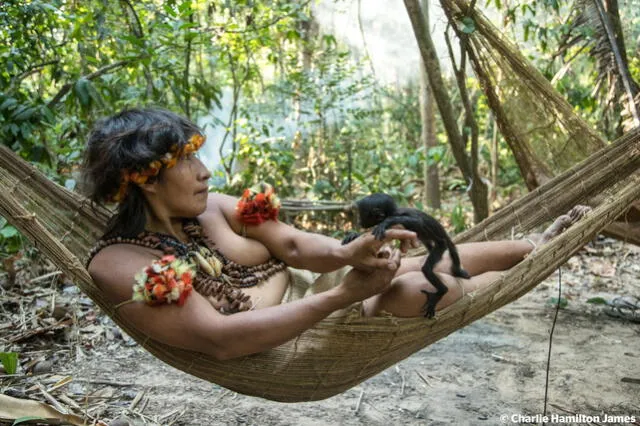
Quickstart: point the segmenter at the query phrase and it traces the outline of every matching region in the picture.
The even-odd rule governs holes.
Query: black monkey
[[[457,249],[441,224],[431,216],[417,209],[411,208],[398,208],[392,197],[386,194],[375,193],[356,202],[361,226],[365,228],[376,227],[371,231],[375,237],[380,240],[384,239],[385,231],[393,225],[402,225],[405,229],[415,232],[418,238],[429,250],[429,254],[422,268],[423,274],[436,289],[435,293],[421,290],[428,298],[423,308],[426,317],[431,318],[435,315],[435,307],[442,297],[447,293],[448,289],[433,271],[434,266],[440,261],[444,252],[448,249],[453,263],[452,268],[452,274],[457,277],[470,278],[469,274],[461,267]],[[357,238],[360,234],[352,232],[343,239],[342,244],[346,244]]]

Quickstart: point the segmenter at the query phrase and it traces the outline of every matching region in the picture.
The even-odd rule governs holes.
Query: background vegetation
[[[221,166],[214,171],[213,187],[232,194],[262,179],[274,183],[283,198],[348,201],[373,191],[386,191],[405,204],[423,206],[425,164],[436,165],[442,177],[444,219],[458,232],[468,224],[472,207],[465,195],[467,184],[456,166],[441,121],[436,121],[436,145],[426,150],[421,140],[422,124],[418,81],[401,87],[381,84],[371,72],[367,59],[359,60],[332,35],[319,31],[311,1],[268,0],[118,1],[93,0],[5,1],[0,6],[0,141],[36,165],[56,182],[74,190],[84,142],[95,119],[130,106],[160,106],[186,115],[205,127],[223,129]],[[584,6],[583,0],[492,0],[477,7],[496,10],[503,30],[519,41],[522,48],[582,116],[609,140],[624,132],[626,123],[624,91],[613,67],[613,52],[602,45],[602,30],[579,15]],[[522,180],[508,147],[501,139],[474,77],[465,77],[479,131],[479,170],[483,176],[495,175],[491,209],[523,191]],[[622,38],[618,39],[631,81],[640,81],[640,7],[631,0],[606,3]],[[0,250],[5,258],[20,249],[20,235],[0,217]],[[453,78],[445,80],[455,111],[464,111],[459,87]],[[495,136],[498,144],[493,156],[491,142]],[[220,107],[229,114],[215,115]],[[462,112],[458,120],[464,129]]]

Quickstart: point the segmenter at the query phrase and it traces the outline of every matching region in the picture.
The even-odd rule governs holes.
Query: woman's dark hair
[[[203,132],[192,122],[169,111],[158,109],[130,109],[100,120],[94,127],[90,134],[85,153],[83,165],[83,192],[96,204],[104,205],[119,189],[123,170],[145,169],[153,161],[158,160],[169,151],[172,146],[177,144],[179,148],[185,145],[192,135]],[[135,237],[145,229],[145,200],[141,190],[136,184],[130,184],[127,193],[118,205],[117,212],[110,220],[104,237],[109,238],[114,236]]]

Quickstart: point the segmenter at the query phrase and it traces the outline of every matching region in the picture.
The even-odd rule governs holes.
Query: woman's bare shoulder
[[[215,339],[221,324],[221,314],[211,307],[209,302],[196,292],[192,292],[183,306],[172,305],[150,306],[144,303],[128,303],[118,308],[119,314],[144,335],[169,345],[211,354],[216,357],[224,357],[227,350],[224,345],[224,338],[221,345]],[[103,249],[93,258],[88,269],[94,280],[110,302],[115,306],[132,298],[135,275],[157,258],[150,249],[128,244],[114,244]]]
[[[208,200],[207,208],[204,214],[218,214],[223,213],[231,208],[234,209],[237,202],[237,198],[226,194],[218,193],[209,193]]]
[[[94,256],[88,266],[88,271],[94,281],[107,295],[115,304],[130,298],[132,293],[132,287],[134,283],[134,276],[142,269],[150,264],[157,257],[151,249],[131,244],[113,244],[102,249]]]
[[[235,197],[220,193],[211,193],[210,192],[206,211],[198,218],[205,229],[211,226],[219,225],[219,220],[224,220],[234,232],[238,233],[240,229],[240,225],[235,219],[235,208],[238,200]]]

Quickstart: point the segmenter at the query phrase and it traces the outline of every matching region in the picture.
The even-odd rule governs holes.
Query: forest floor
[[[177,370],[150,356],[119,329],[70,283],[49,281],[18,285],[0,293],[0,350],[19,353],[19,368],[15,375],[0,372],[1,393],[20,399],[33,399],[49,403],[37,384],[41,384],[51,398],[66,407],[77,404],[71,411],[114,425],[160,424],[165,425],[385,425],[511,424],[512,415],[533,416],[543,414],[549,338],[556,310],[558,279],[557,271],[527,295],[423,350],[352,389],[334,397],[318,402],[286,404],[240,395]],[[562,299],[553,337],[548,390],[547,414],[601,416],[599,421],[572,424],[640,424],[640,326],[630,317],[614,317],[610,305],[593,303],[598,300],[610,302],[619,297],[638,304],[640,295],[640,247],[598,237],[562,267]],[[604,415],[635,416],[635,423],[606,423]],[[520,417],[521,423],[539,424],[534,418]],[[635,321],[639,321],[640,311],[635,311]]]

